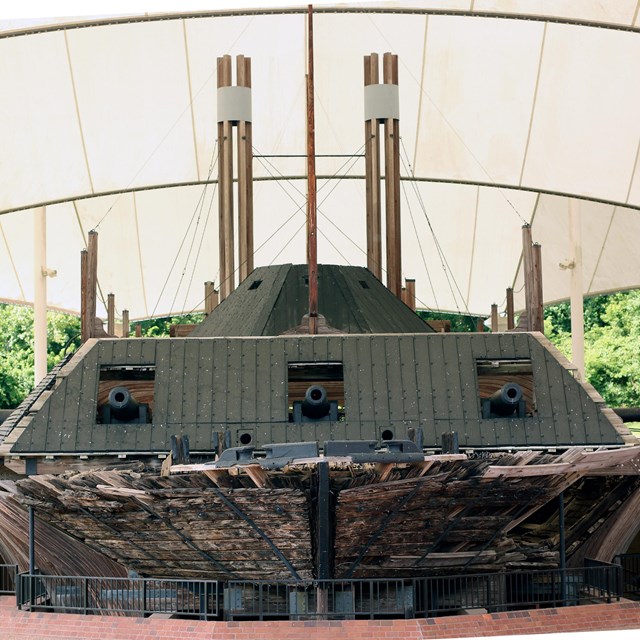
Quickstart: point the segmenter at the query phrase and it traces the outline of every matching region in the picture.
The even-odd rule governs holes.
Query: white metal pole
[[[572,360],[580,380],[585,381],[584,346],[584,327],[583,294],[582,255],[581,224],[579,205],[574,199],[569,198],[569,232],[573,262],[571,270],[571,322],[572,344]]]
[[[47,304],[46,281],[46,207],[40,207],[34,210],[34,354],[35,358],[34,367],[34,381],[36,386],[47,373],[47,322],[46,318]]]

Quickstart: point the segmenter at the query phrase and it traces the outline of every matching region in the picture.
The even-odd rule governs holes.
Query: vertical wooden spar
[[[253,180],[252,163],[252,123],[241,119],[238,123],[237,139],[238,157],[238,225],[239,247],[239,281],[243,282],[254,269],[253,226],[253,195],[252,184]],[[242,87],[251,88],[251,59],[240,55],[236,58],[237,70],[237,85]]]
[[[97,290],[98,243],[98,234],[94,229],[88,233],[87,266],[87,282],[86,289],[87,293],[86,300],[87,326],[88,338],[95,337],[96,304]]]
[[[218,304],[218,291],[216,291],[214,282],[208,280],[205,284],[205,315],[207,316],[211,314]]]
[[[366,204],[367,250],[367,267],[378,279],[382,281],[382,249],[380,175],[380,148],[379,123],[377,118],[365,119],[365,152]],[[379,72],[378,55],[374,53],[364,58],[364,85],[368,86],[378,84]]]
[[[88,280],[87,276],[88,264],[88,253],[86,249],[81,250],[81,331],[81,340],[83,344],[88,340],[89,336],[88,322],[87,285]]]
[[[541,253],[541,245],[532,243],[531,225],[526,224],[522,227],[523,233],[523,262],[525,289],[525,296],[527,323],[527,330],[544,332],[543,315],[543,299]]]
[[[514,306],[514,297],[513,288],[506,288],[506,307],[507,325],[507,329],[510,330],[514,329],[515,325]]]
[[[497,304],[491,304],[491,332],[498,332],[499,328],[498,319],[498,308]]]
[[[406,304],[414,311],[416,311],[416,306],[415,283],[415,279],[405,279],[406,289]]]
[[[524,283],[525,289],[525,304],[527,323],[527,330],[531,331],[533,326],[532,307],[532,299],[534,286],[533,281],[533,266],[532,243],[532,234],[530,224],[525,224],[522,228],[523,258]]]
[[[107,333],[111,336],[115,336],[115,297],[113,293],[109,293],[107,297]]]
[[[232,121],[225,120],[218,123],[218,165],[219,221],[220,286],[220,296],[223,301],[234,289],[234,272],[233,211],[233,172]],[[226,55],[217,59],[217,84],[218,88],[231,86],[231,56]]]
[[[122,338],[128,338],[130,329],[129,320],[129,309],[123,309],[122,314]]]
[[[401,297],[401,275],[402,271],[401,260],[400,188],[399,131],[399,121],[394,118],[386,118],[384,123],[385,139],[385,188],[387,243],[387,286],[397,297]],[[383,83],[398,85],[398,56],[386,52],[383,57]]]
[[[313,40],[313,7],[309,4],[308,9],[308,61],[307,84],[307,156],[308,190],[307,213],[307,244],[309,303],[309,334],[317,334],[318,328],[318,291],[317,268],[317,222],[316,189],[315,144],[314,91]]]
[[[533,331],[538,331],[544,333],[543,297],[542,272],[542,260],[541,245],[535,242],[532,246],[533,287],[532,310],[533,323],[531,329]]]

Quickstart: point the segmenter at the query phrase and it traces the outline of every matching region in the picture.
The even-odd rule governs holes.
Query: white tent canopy
[[[503,303],[507,286],[515,287],[517,307],[522,307],[521,226],[531,222],[534,241],[542,243],[545,302],[569,297],[570,273],[558,266],[570,259],[568,200],[575,199],[583,240],[583,291],[588,294],[640,286],[640,117],[640,21],[638,0],[603,3],[592,0],[435,2],[317,6],[314,21],[316,80],[316,131],[319,183],[319,260],[324,263],[365,264],[363,55],[391,51],[399,55],[403,246],[403,275],[416,279],[418,306],[487,315],[492,302]],[[133,319],[199,310],[203,307],[203,281],[218,279],[216,128],[216,58],[225,54],[251,56],[252,78],[256,265],[304,261],[306,8],[260,11],[255,10],[60,21],[28,27],[3,20],[0,35],[0,81],[3,95],[0,141],[0,300],[27,304],[33,300],[33,209],[46,204],[48,266],[59,274],[48,282],[48,305],[77,312],[80,300],[80,254],[90,228],[99,230],[99,316],[108,292],[115,292],[118,311],[128,307]]]

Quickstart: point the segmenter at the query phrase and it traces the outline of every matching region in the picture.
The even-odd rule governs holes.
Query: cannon
[[[110,390],[108,397],[107,404],[102,407],[102,423],[110,424],[131,423],[146,423],[148,415],[148,404],[139,403],[133,398],[129,390],[123,386],[117,386]]]
[[[318,384],[314,384],[307,388],[303,401],[295,401],[293,404],[293,422],[306,422],[323,420],[328,421],[337,421],[338,417],[338,407],[337,402],[328,400],[326,388]]]
[[[519,384],[510,382],[505,384],[488,398],[482,399],[482,417],[487,418],[510,417],[519,417],[521,418],[525,416],[525,402],[522,389]]]

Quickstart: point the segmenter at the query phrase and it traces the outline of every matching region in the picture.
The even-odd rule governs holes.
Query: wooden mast
[[[238,229],[239,281],[243,282],[254,269],[253,220],[253,175],[252,164],[253,158],[252,135],[252,121],[239,120],[237,124],[238,182]],[[237,75],[237,86],[251,89],[251,59],[239,54],[236,59]]]
[[[307,156],[308,190],[307,213],[307,249],[309,304],[309,334],[318,334],[318,290],[317,267],[317,222],[316,189],[315,144],[314,93],[313,40],[313,6],[308,5],[308,59],[307,82]]]
[[[402,279],[401,252],[400,182],[399,131],[399,119],[389,117],[384,120],[385,150],[385,186],[387,249],[387,286],[397,297],[401,298]],[[384,84],[398,85],[398,57],[388,52],[383,55],[383,80]]]
[[[226,299],[234,289],[235,270],[234,263],[233,196],[233,154],[232,140],[233,122],[228,120],[218,121],[218,179],[219,215],[219,245],[220,267],[220,300]],[[217,78],[218,88],[231,87],[232,81],[231,55],[226,55],[217,59]]]
[[[380,148],[379,123],[377,118],[365,119],[366,209],[367,241],[367,267],[375,276],[378,280],[382,281],[381,192],[380,177]],[[365,87],[378,84],[379,73],[378,54],[373,53],[364,57],[364,83]]]

